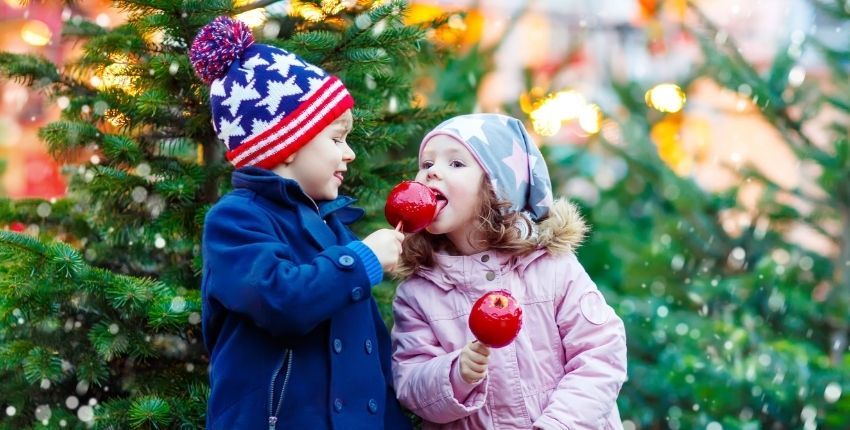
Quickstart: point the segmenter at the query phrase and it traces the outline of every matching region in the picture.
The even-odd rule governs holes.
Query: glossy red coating
[[[415,233],[427,227],[433,220],[436,214],[437,206],[437,198],[434,192],[424,184],[414,181],[404,181],[392,188],[385,205],[385,215],[388,222],[395,228],[401,220],[404,233]]]
[[[486,293],[474,303],[469,318],[469,327],[475,337],[481,342],[493,348],[500,348],[506,346],[512,342],[520,331],[522,324],[522,308],[509,292],[501,290]]]

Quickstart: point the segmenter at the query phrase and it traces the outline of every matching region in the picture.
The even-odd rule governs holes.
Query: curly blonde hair
[[[476,211],[476,227],[482,232],[481,239],[472,245],[478,248],[504,252],[516,255],[522,255],[539,248],[539,240],[523,237],[516,224],[526,222],[528,229],[532,228],[530,219],[518,212],[510,210],[512,202],[498,198],[489,181],[483,176],[481,186],[480,203]],[[394,274],[401,278],[407,278],[421,268],[428,268],[433,266],[435,252],[453,250],[454,246],[444,234],[436,235],[423,230],[407,237],[402,244],[402,253],[399,264]]]

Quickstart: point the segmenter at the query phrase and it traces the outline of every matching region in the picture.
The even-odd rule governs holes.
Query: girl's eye
[[[429,161],[423,161],[421,164],[421,168],[423,169],[427,169],[433,166],[433,162]]]
[[[453,160],[450,164],[451,167],[465,167],[466,165],[465,163],[459,160]]]

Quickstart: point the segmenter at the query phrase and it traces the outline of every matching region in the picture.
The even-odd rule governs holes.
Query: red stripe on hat
[[[331,101],[323,104],[321,109],[308,120],[301,128],[296,130],[283,141],[256,153],[251,157],[242,161],[247,165],[254,165],[265,168],[270,169],[280,164],[290,155],[308,143],[326,127],[332,123],[347,110],[351,108],[354,103],[353,99],[343,87],[342,90],[338,91]]]
[[[321,87],[307,100],[301,103],[298,108],[283,118],[277,123],[259,135],[244,142],[233,150],[227,152],[227,158],[237,167],[242,167],[248,165],[255,165],[250,160],[260,156],[267,151],[267,147],[279,142],[290,140],[288,146],[295,146],[295,148],[288,152],[287,156],[311,140],[318,132],[308,132],[300,130],[307,124],[313,125],[308,119],[317,111],[321,111],[323,106],[337,93],[341,91],[348,95],[347,90],[338,78],[330,76],[326,83]],[[348,106],[339,112],[337,116],[353,105],[353,98]],[[299,135],[301,138],[291,142],[290,136]],[[333,117],[328,124],[337,118]],[[309,137],[306,141],[302,141],[305,137]]]

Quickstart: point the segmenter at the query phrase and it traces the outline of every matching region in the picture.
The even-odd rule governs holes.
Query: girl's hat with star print
[[[534,221],[539,221],[547,216],[553,201],[551,183],[547,167],[541,153],[526,130],[522,122],[515,118],[497,114],[471,114],[454,117],[442,123],[424,137],[419,150],[420,160],[423,151],[429,140],[439,135],[445,135],[464,145],[468,149],[485,172],[497,196],[512,203],[510,210],[519,212]]]
[[[321,131],[354,105],[353,99],[341,81],[323,70],[280,48],[255,43],[249,27],[245,23],[222,15],[202,28],[194,40],[190,52],[190,59],[196,74],[210,87],[210,99],[213,126],[217,135],[227,146],[227,158],[235,167],[256,166],[268,169],[274,168],[316,136]]]

